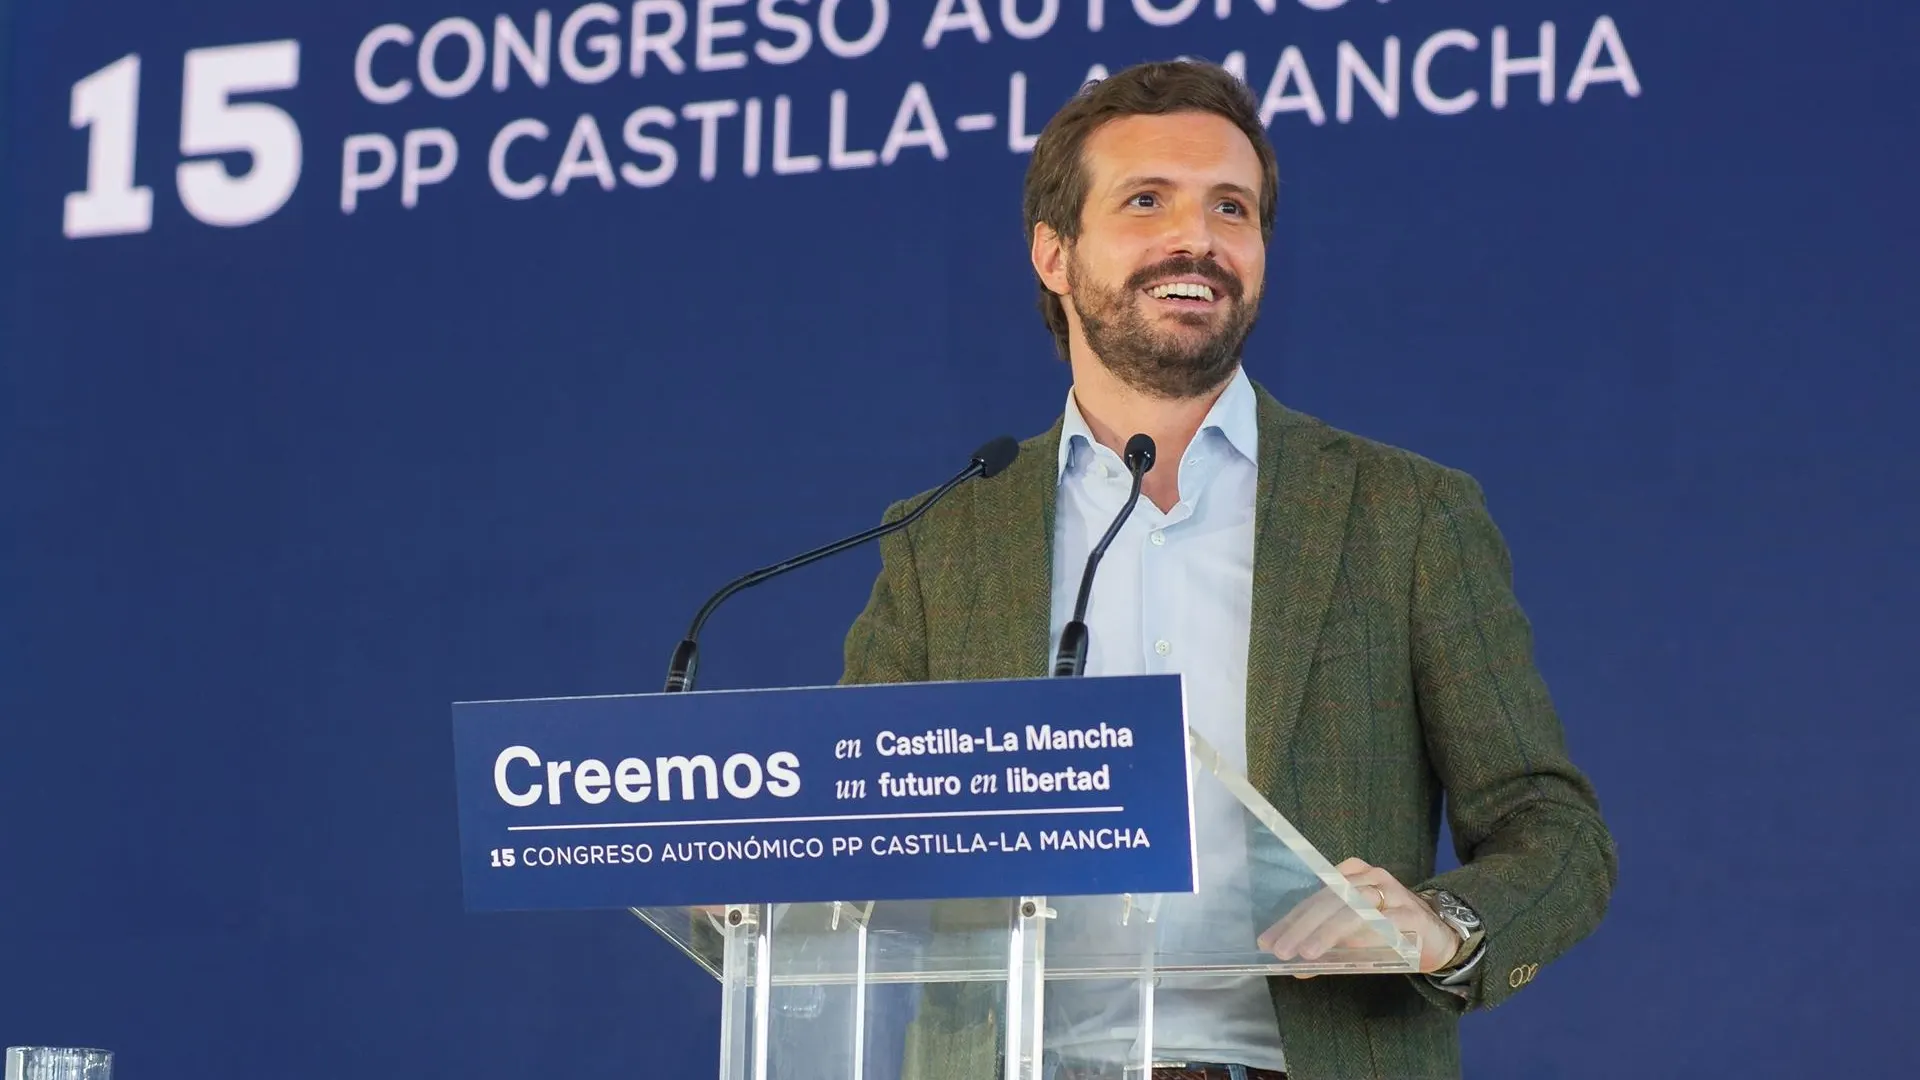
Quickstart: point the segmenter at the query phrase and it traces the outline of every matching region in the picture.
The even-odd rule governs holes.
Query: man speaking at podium
[[[1284,407],[1241,370],[1241,350],[1260,304],[1276,199],[1276,162],[1249,91],[1221,67],[1178,62],[1136,66],[1090,86],[1051,119],[1032,150],[1023,205],[1044,318],[1073,376],[1062,418],[996,479],[971,485],[882,543],[883,569],[845,644],[846,683],[1042,677],[1072,611],[1086,557],[1121,508],[1133,480],[1122,449],[1139,432],[1158,447],[1136,508],[1104,557],[1088,611],[1087,675],[1182,672],[1191,723],[1211,740],[1401,930],[1419,934],[1422,974],[1251,978],[1155,1025],[1156,1077],[1416,1080],[1459,1076],[1458,1017],[1515,995],[1600,922],[1616,876],[1616,855],[1590,783],[1566,756],[1561,727],[1531,654],[1530,628],[1511,591],[1509,555],[1472,478],[1414,455],[1340,431]],[[996,1075],[994,1034],[980,1017],[927,1016],[908,1046],[912,1080],[985,1080]],[[1324,945],[1309,928],[1270,932],[1257,944],[1286,959]],[[1438,815],[1444,794],[1461,868],[1435,876]],[[1198,815],[1196,844],[1207,854],[1207,816]]]

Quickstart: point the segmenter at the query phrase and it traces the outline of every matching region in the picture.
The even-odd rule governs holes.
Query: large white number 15
[[[247,172],[234,177],[219,160],[184,161],[176,170],[177,193],[184,207],[201,222],[234,228],[259,222],[283,207],[297,186],[302,164],[302,142],[296,122],[280,107],[258,102],[232,103],[234,94],[294,88],[298,84],[299,50],[296,40],[194,49],[185,54],[180,144],[184,158],[244,152],[252,159]],[[138,55],[130,55],[74,84],[70,119],[74,128],[91,128],[86,189],[66,196],[64,230],[72,238],[145,232],[151,228],[152,189],[133,185],[140,67]]]

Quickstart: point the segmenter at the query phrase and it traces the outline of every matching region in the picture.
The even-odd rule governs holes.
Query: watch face
[[[1458,898],[1449,892],[1439,891],[1432,895],[1440,914],[1452,921],[1471,928],[1479,926],[1478,916]]]

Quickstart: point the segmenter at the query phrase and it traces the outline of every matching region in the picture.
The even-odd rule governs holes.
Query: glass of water
[[[113,1056],[110,1051],[88,1048],[29,1047],[10,1047],[6,1050],[4,1080],[111,1080]]]

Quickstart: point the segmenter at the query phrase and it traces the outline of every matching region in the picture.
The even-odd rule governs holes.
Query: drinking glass
[[[111,1080],[113,1055],[110,1051],[88,1048],[37,1047],[10,1047],[6,1050],[4,1080]]]

